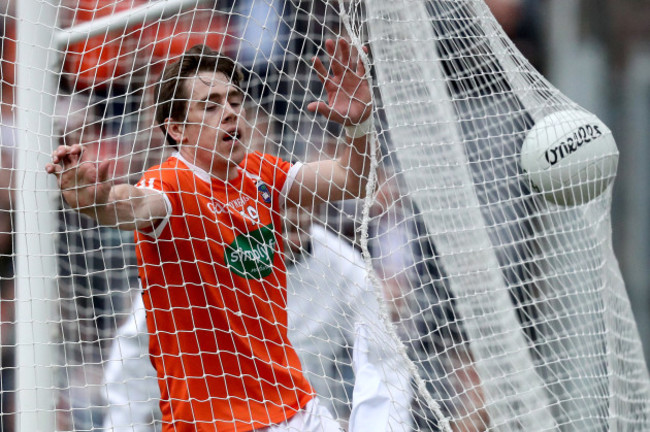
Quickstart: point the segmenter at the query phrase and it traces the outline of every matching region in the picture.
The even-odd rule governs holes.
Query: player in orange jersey
[[[362,196],[367,175],[372,99],[364,65],[347,41],[341,39],[324,44],[331,60],[329,72],[317,57],[313,64],[324,85],[328,102],[310,102],[308,109],[346,126],[347,146],[337,160],[292,164],[262,153],[248,153],[241,134],[244,96],[236,63],[204,46],[196,46],[165,68],[156,91],[157,101],[156,117],[168,140],[177,150],[165,163],[149,169],[137,185],[115,184],[109,178],[110,162],[95,164],[84,159],[82,146],[59,146],[45,170],[56,175],[64,197],[71,207],[96,219],[100,224],[136,231],[139,270],[150,333],[150,354],[159,378],[164,431],[247,431],[267,428],[271,430],[336,431],[340,428],[325,409],[319,406],[287,336],[286,273],[282,250],[282,208],[299,205],[310,211],[316,202]]]

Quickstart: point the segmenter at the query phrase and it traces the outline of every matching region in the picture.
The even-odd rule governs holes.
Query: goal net
[[[338,1],[230,0],[22,0],[4,13],[3,72],[15,71],[16,85],[3,73],[3,102],[12,104],[8,90],[14,91],[14,110],[2,110],[3,215],[14,217],[2,234],[16,240],[2,276],[2,429],[58,431],[251,430],[292,419],[313,393],[344,431],[641,431],[650,429],[650,383],[641,344],[611,242],[610,205],[617,154],[608,128],[549,84],[513,45],[482,0],[342,0]],[[372,90],[373,107],[365,198],[304,206],[281,198],[260,168],[252,173],[258,197],[232,182],[223,199],[200,192],[203,183],[213,195],[218,181],[168,143],[154,117],[162,68],[199,43],[235,60],[242,72],[243,107],[236,137],[247,149],[302,167],[339,157],[347,148],[344,127],[307,109],[308,103],[328,98],[311,58],[317,57],[334,73],[326,48],[326,40],[346,39],[364,68]],[[172,215],[157,231],[140,233],[101,225],[67,206],[55,181],[44,169],[55,146],[82,144],[87,165],[110,160],[110,183],[158,187],[140,180],[147,169],[166,163],[181,164],[189,192],[164,192]],[[220,217],[232,213],[260,221],[258,207],[245,206],[251,199],[269,208],[273,223],[248,234],[217,225]],[[144,255],[154,250],[159,265],[143,265]],[[274,375],[279,363],[295,382]]]

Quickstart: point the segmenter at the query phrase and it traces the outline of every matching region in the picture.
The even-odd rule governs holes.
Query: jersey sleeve
[[[162,171],[161,169],[152,168],[145,173],[135,187],[141,189],[147,189],[161,194],[164,199],[167,210],[165,218],[156,226],[154,230],[138,230],[143,234],[153,238],[159,238],[167,226],[174,209],[173,201],[176,194],[171,194],[175,189],[170,183],[163,180]]]
[[[273,202],[278,203],[281,209],[285,207],[288,193],[302,164],[299,162],[293,164],[280,158],[256,152],[249,155],[247,163],[247,170],[253,174],[259,176],[263,182],[270,185]]]

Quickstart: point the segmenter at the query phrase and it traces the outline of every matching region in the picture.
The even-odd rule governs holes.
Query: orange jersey
[[[225,184],[176,154],[162,164],[147,171],[137,186],[163,192],[169,208],[169,217],[152,233],[136,232],[138,263],[148,313],[147,322],[150,333],[150,352],[160,380],[161,402],[166,431],[246,431],[285,421],[311,399],[313,391],[302,373],[299,359],[287,338],[286,271],[282,248],[280,204],[282,188],[288,186],[297,167],[268,155],[252,152],[240,165],[238,178]]]

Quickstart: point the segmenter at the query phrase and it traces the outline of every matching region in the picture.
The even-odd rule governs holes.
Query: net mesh
[[[589,187],[565,183],[552,192],[538,190],[521,165],[522,147],[532,129],[551,114],[561,112],[587,113],[548,83],[517,50],[481,0],[228,1],[62,0],[60,4],[31,0],[4,11],[2,145],[3,237],[15,236],[15,253],[6,238],[2,268],[2,419],[8,431],[19,417],[23,428],[35,423],[43,430],[195,430],[200,427],[247,431],[294,415],[296,403],[277,404],[269,393],[259,397],[252,388],[278,388],[274,376],[261,376],[263,367],[296,350],[300,362],[289,362],[295,377],[305,375],[322,406],[344,430],[439,431],[647,430],[650,425],[648,375],[637,332],[611,243],[610,221],[611,187],[602,192],[586,177],[571,178]],[[308,111],[307,104],[328,98],[311,59],[318,56],[332,73],[325,40],[348,39],[366,65],[373,101],[368,197],[294,208],[295,202],[272,209],[273,231],[221,244],[228,257],[215,258],[205,251],[183,249],[184,238],[163,239],[102,225],[70,208],[43,168],[55,145],[83,144],[89,163],[111,160],[110,177],[114,183],[137,185],[146,169],[177,157],[155,121],[156,86],[164,66],[198,43],[232,57],[241,66],[245,114],[239,125],[246,148],[306,167],[340,156],[346,146],[344,129],[331,119]],[[206,265],[249,290],[237,306],[211,303],[209,289],[226,297],[231,281],[196,286],[193,271]],[[161,257],[166,286],[148,286],[135,256],[153,247]],[[196,219],[208,238],[206,218],[173,197],[169,204],[182,220]],[[264,349],[231,356],[228,338],[263,344]],[[245,358],[234,381],[254,380],[243,390],[228,385],[228,361]],[[230,201],[211,201],[215,216],[249,200],[235,189]],[[257,413],[224,420],[213,411],[239,403]],[[594,161],[607,186],[615,175],[607,163],[617,156],[612,150]],[[269,321],[288,336],[260,336],[251,327]],[[253,174],[262,202],[267,186],[261,168]],[[204,326],[217,308],[229,322]],[[552,200],[573,194],[580,205],[559,205]],[[268,277],[279,279],[259,291],[251,281]],[[9,109],[13,90],[24,97],[13,114]],[[284,391],[298,396],[305,386],[299,381]],[[248,254],[256,255],[252,269],[242,264]],[[177,381],[189,380],[187,393],[179,392]],[[187,369],[169,369],[174,357]],[[184,345],[190,336],[197,344],[184,353]],[[286,295],[280,288],[286,266]],[[195,170],[194,189],[203,175]],[[269,410],[260,421],[259,406]]]

